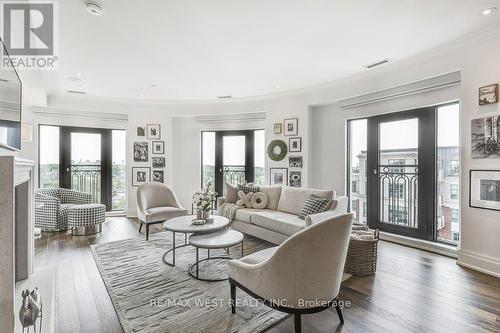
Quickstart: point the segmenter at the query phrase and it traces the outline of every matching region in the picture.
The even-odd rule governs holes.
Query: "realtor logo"
[[[1,2],[2,34],[2,39],[8,54],[10,55],[13,65],[22,69],[54,69],[58,58],[56,53],[58,40],[57,39],[58,18],[57,3],[53,2],[38,2],[34,3],[24,2]],[[2,56],[2,67],[10,65],[9,60]]]

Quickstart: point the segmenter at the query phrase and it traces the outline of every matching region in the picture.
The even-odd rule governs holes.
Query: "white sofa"
[[[336,216],[347,213],[347,197],[341,196],[336,196],[335,191],[320,190],[304,188],[273,186],[259,186],[261,192],[265,192],[268,198],[268,203],[265,209],[239,208],[236,212],[231,227],[239,231],[276,244],[280,244],[292,235],[300,231],[306,227],[317,222]],[[298,217],[298,213],[311,193],[323,198],[332,198],[332,205],[328,211],[308,216],[303,220]],[[225,198],[218,198],[218,207],[225,202]]]

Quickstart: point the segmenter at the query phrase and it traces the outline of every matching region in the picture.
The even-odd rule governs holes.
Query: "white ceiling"
[[[81,0],[60,0],[60,59],[58,72],[48,73],[48,93],[70,90],[82,90],[91,95],[110,97],[180,100],[212,99],[221,95],[240,97],[254,96],[307,87],[345,77],[364,71],[363,65],[385,58],[395,61],[417,54],[473,31],[491,25],[500,18],[500,11],[488,16],[480,15],[484,9],[493,6],[500,7],[500,0],[246,0],[151,0],[143,1],[121,0],[103,0],[104,14],[99,17],[88,15]],[[81,73],[82,82],[72,82],[67,78]]]

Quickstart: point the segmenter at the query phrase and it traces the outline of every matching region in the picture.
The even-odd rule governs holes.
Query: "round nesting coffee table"
[[[163,261],[170,266],[175,266],[175,249],[191,245],[187,241],[187,234],[204,234],[211,233],[225,229],[229,222],[229,221],[226,217],[218,216],[211,216],[212,221],[206,223],[201,225],[196,225],[191,222],[197,217],[194,215],[185,215],[187,216],[174,217],[164,222],[164,229],[173,233],[173,247],[163,255]],[[184,244],[176,246],[176,233],[185,233],[185,239]],[[172,262],[167,261],[167,256],[172,251]]]
[[[215,259],[227,259],[225,260],[233,259],[229,256],[216,256],[210,257],[210,249],[227,249],[232,246],[239,244],[241,244],[241,255],[243,258],[243,240],[244,236],[241,232],[234,230],[221,230],[221,231],[205,234],[194,234],[189,237],[189,244],[196,248],[196,262],[189,267],[189,274],[193,277],[199,280],[213,282],[227,280],[227,278],[212,279],[210,278],[203,278],[199,277],[199,263]],[[204,259],[199,259],[199,248],[207,249],[209,255]],[[195,272],[192,271],[195,267]]]

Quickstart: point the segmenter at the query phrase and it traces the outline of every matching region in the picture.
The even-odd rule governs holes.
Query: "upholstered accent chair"
[[[137,213],[140,224],[139,233],[141,232],[143,224],[146,226],[146,240],[149,240],[149,227],[153,224],[161,223],[171,218],[179,216],[187,215],[187,210],[181,206],[173,190],[166,184],[150,182],[141,185],[137,191]]]
[[[338,298],[349,242],[352,223],[352,214],[343,214],[316,223],[293,235],[279,246],[260,251],[242,258],[229,261],[229,279],[232,302],[232,314],[236,309],[236,286],[248,294],[274,309],[294,315],[295,325],[295,332],[301,332],[301,315],[323,311],[331,306],[335,306],[341,323],[344,322]]]
[[[90,204],[92,198],[91,194],[79,191],[63,188],[40,188],[35,191],[35,226],[45,231],[59,231],[68,229],[68,209],[76,205],[83,204]]]

